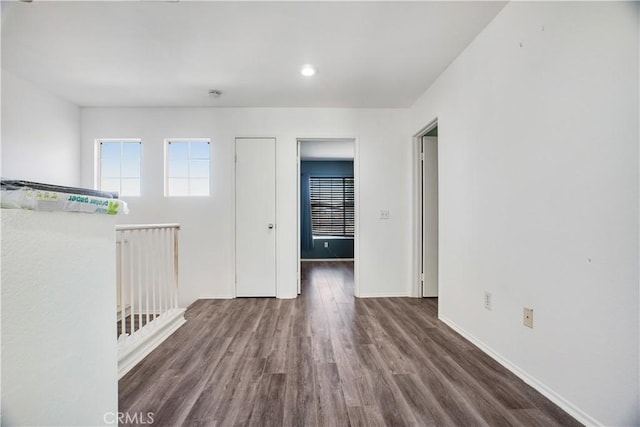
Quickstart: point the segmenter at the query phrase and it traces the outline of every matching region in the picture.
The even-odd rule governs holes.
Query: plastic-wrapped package
[[[3,183],[0,193],[1,208],[37,210],[42,211],[59,211],[92,213],[116,215],[129,213],[126,202],[112,197],[101,197],[95,194],[100,194],[92,190],[85,191],[84,194],[48,190],[45,184],[37,184],[42,189],[37,189],[26,186],[7,184]],[[57,190],[65,189],[62,187],[51,187]],[[107,196],[113,196],[109,193],[103,194]]]

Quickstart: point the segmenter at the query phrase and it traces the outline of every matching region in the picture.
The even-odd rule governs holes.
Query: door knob
[[[268,229],[273,229],[274,228],[274,224],[268,224]]]

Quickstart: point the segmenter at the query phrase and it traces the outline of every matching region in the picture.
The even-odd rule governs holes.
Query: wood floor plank
[[[384,420],[388,425],[405,426],[418,424],[414,416],[392,378],[391,372],[378,352],[374,345],[360,345],[357,350],[361,361],[367,368],[369,382],[373,391],[376,403]]]
[[[251,413],[251,407],[247,404],[254,401],[258,391],[259,383],[265,371],[266,359],[245,358],[235,377],[230,381],[225,389],[226,393],[225,399],[218,405],[213,418],[216,420],[219,425],[245,425],[249,420]]]
[[[155,426],[390,426],[580,426],[578,422],[439,320],[437,299],[385,298],[357,299],[353,298],[353,262],[305,262],[301,271],[302,293],[297,299],[240,298],[233,300],[197,300],[185,312],[188,322],[119,381],[119,411],[132,413],[153,412]]]
[[[287,385],[285,399],[285,404],[284,425],[291,426],[317,426],[316,388],[315,384],[314,365],[312,354],[310,337],[294,337],[290,338],[290,343],[288,347],[287,358],[290,362],[287,371]]]
[[[284,417],[284,406],[286,387],[286,374],[265,374],[261,381],[249,422],[249,426],[282,426]]]
[[[349,426],[347,411],[339,374],[335,363],[319,363],[314,365],[314,380],[317,409],[317,421],[319,426]]]
[[[394,379],[405,399],[413,411],[415,417],[420,424],[426,426],[455,426],[455,424],[447,414],[428,388],[424,386],[417,376],[412,374],[396,374]]]
[[[363,407],[349,407],[348,410],[349,422],[352,427],[383,427],[387,425],[378,410],[376,406],[365,406]]]
[[[511,411],[514,416],[520,421],[523,426],[540,427],[558,427],[566,425],[559,423],[550,416],[537,409],[517,409]]]

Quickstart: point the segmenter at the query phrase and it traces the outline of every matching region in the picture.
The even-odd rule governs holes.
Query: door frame
[[[354,238],[354,297],[360,297],[359,276],[359,237],[360,233],[359,226],[360,222],[359,217],[360,207],[359,186],[359,141],[357,137],[333,137],[300,137],[296,138],[296,235],[296,272],[297,294],[301,294],[301,251],[300,218],[301,211],[300,200],[300,168],[301,164],[300,151],[300,144],[305,141],[349,141],[354,143],[354,156],[353,160],[354,174],[354,213],[355,217]]]
[[[422,197],[422,169],[421,150],[422,138],[433,129],[438,126],[438,116],[430,121],[427,125],[414,134],[412,139],[413,169],[413,182],[414,192],[413,196],[414,212],[414,224],[413,243],[414,249],[413,264],[412,296],[417,297],[423,297],[422,278],[423,247],[422,236],[423,238]],[[438,279],[438,295],[440,295],[441,285],[439,276]],[[438,217],[441,214],[440,201],[438,201]],[[438,274],[440,277],[440,257],[438,260]],[[438,166],[440,166],[440,149],[438,151]],[[440,193],[440,179],[438,179],[438,193]],[[440,167],[438,169],[438,176],[440,176]],[[441,243],[438,243],[439,248]],[[438,247],[438,253],[440,252]]]

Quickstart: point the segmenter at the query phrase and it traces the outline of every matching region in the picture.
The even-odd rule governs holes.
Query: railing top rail
[[[176,223],[168,223],[166,224],[130,224],[116,225],[116,231],[138,230],[151,229],[158,229],[171,228],[180,229],[180,224]]]

